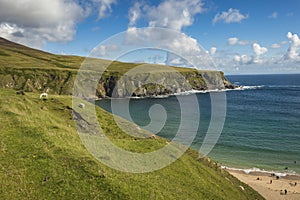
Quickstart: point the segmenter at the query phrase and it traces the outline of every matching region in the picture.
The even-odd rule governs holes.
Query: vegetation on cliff
[[[165,66],[147,64],[149,70],[146,72],[142,71],[129,75],[126,74],[141,64],[133,63],[112,62],[107,60],[95,59],[89,59],[91,66],[97,66],[97,70],[103,68],[102,76],[97,78],[99,79],[96,89],[96,97],[102,98],[116,96],[116,97],[135,96],[152,96],[170,94],[187,91],[192,89],[197,90],[218,89],[233,88],[230,82],[225,78],[223,73],[218,71],[200,71],[192,69],[172,67],[172,70],[164,70]],[[28,92],[44,91],[49,88],[51,94],[72,94],[77,72],[81,65],[86,59],[82,57],[72,56],[56,55],[26,47],[0,38],[0,88],[11,88]],[[123,86],[123,88],[115,93],[113,92],[116,85]],[[144,83],[150,80],[153,81],[148,84]],[[179,75],[184,78],[178,78]],[[93,73],[91,70],[89,73]]]

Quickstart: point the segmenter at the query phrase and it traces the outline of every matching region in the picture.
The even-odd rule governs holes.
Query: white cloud
[[[252,46],[252,48],[254,52],[257,56],[260,56],[266,53],[267,53],[268,49],[265,47],[261,47],[258,43],[254,43]]]
[[[281,47],[281,45],[276,43],[275,43],[270,46],[270,47],[274,49],[282,48]]]
[[[231,45],[236,45],[237,44],[239,39],[235,37],[231,38],[228,39],[228,44]]]
[[[285,55],[285,59],[287,60],[300,61],[300,40],[297,34],[293,34],[290,32],[288,32],[286,36],[289,40],[290,42],[290,46]]]
[[[254,43],[252,46],[252,48],[255,54],[252,58],[251,62],[250,61],[250,65],[251,63],[255,64],[261,64],[263,63],[263,59],[262,61],[261,56],[267,53],[268,51],[269,50],[265,47],[261,47],[258,43]]]
[[[242,55],[241,58],[241,62],[246,64],[250,64],[252,59],[252,58],[246,55]]]
[[[246,55],[242,54],[244,55],[234,55],[233,61],[236,63],[241,64],[239,65],[250,64],[252,61],[252,57],[250,57]]]
[[[253,48],[254,55],[250,56],[244,54],[242,55],[234,55],[233,60],[234,63],[237,63],[241,65],[261,64],[262,64],[267,61],[260,58],[265,54],[267,53],[268,49],[266,47],[262,47],[257,43],[253,43],[252,46],[252,50]]]
[[[119,49],[117,45],[101,45],[93,49],[92,53],[94,56],[105,57],[103,56],[108,56],[108,54],[114,51],[118,51]]]
[[[222,21],[226,23],[237,23],[242,21],[243,20],[247,19],[249,17],[248,13],[247,15],[241,14],[239,10],[237,9],[230,8],[227,12],[225,11],[224,11],[221,13],[216,14],[213,20],[213,24],[218,23],[216,22]]]
[[[241,45],[245,46],[243,45],[247,45],[251,42],[247,41],[238,39],[240,38],[233,37],[228,39],[228,44],[231,45],[238,45],[236,44]]]
[[[233,61],[234,60],[236,62],[240,62],[241,60],[241,56],[237,55],[234,55]]]
[[[112,9],[112,5],[117,3],[117,0],[93,0],[91,1],[95,4],[93,5],[99,6],[98,18],[101,19],[107,17],[110,13],[111,15]]]
[[[204,12],[202,0],[166,0],[156,6],[152,6],[146,5],[144,7],[146,17],[149,21],[149,27],[160,27],[169,28],[180,31],[184,27],[192,25],[194,21],[194,15]]]
[[[215,47],[211,47],[210,49],[210,53],[212,56],[215,55],[215,54],[217,50],[217,48]]]
[[[188,59],[192,64],[196,65],[202,62],[203,63],[208,61],[204,61],[203,56],[205,53],[198,44],[196,39],[189,36],[181,32],[182,28],[194,24],[194,16],[204,11],[202,0],[165,0],[155,6],[143,3],[144,4],[136,3],[129,11],[129,26],[126,33],[126,45],[135,45],[151,43],[150,46],[156,45],[159,48],[172,50],[175,52],[179,52],[180,55]],[[182,59],[174,56],[170,53],[168,53],[166,64],[171,65],[179,65],[183,66],[186,62]],[[149,22],[148,23],[149,28],[139,29],[135,27],[137,20],[142,18]],[[155,29],[156,27],[161,28],[167,28],[175,31],[176,32],[165,29]],[[216,49],[212,49],[212,53],[215,53]]]
[[[135,25],[137,20],[141,17],[141,3],[137,2],[136,2],[133,7],[132,6],[129,10],[129,21],[130,19],[129,25],[131,26]]]
[[[267,17],[271,19],[276,19],[278,17],[278,13],[277,12],[273,12],[272,14]]]
[[[179,56],[179,60],[177,56],[169,56],[173,53],[168,53],[166,64],[169,65],[175,65],[179,66],[179,62],[181,67],[186,67],[194,65],[203,69],[213,69],[212,61],[210,57],[198,44],[196,39],[186,35],[186,34],[168,29],[150,27],[141,29],[134,27],[129,27],[126,33],[124,45],[139,48],[148,46],[152,48],[153,47],[160,49],[166,49],[171,52],[176,52]],[[188,65],[185,59],[189,61]]]
[[[89,10],[85,10],[74,1],[60,0],[47,0],[41,1],[29,0],[25,1],[21,0],[2,0],[0,3],[0,36],[1,36],[13,41],[36,47],[41,47],[46,41],[57,42],[64,42],[72,40],[76,32],[75,28],[76,24],[87,16]]]
[[[147,28],[140,29],[135,27],[129,27],[126,33],[126,39],[125,44],[128,45],[135,45],[151,43],[155,44],[160,48],[164,48],[173,49],[173,50],[178,52],[179,50],[182,54],[186,55],[191,54],[191,55],[195,55],[200,52],[201,52],[201,49],[198,44],[196,39],[190,37],[183,33],[180,33],[176,31],[172,31],[167,29]]]

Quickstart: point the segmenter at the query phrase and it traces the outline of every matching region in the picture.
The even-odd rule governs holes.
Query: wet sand
[[[268,173],[252,172],[248,174],[242,171],[232,170],[226,169],[229,173],[250,186],[268,200],[299,200],[300,198],[300,176],[292,175],[288,175],[277,179],[276,176],[272,176]],[[288,190],[286,195],[284,190]],[[270,180],[272,180],[272,183],[270,183]],[[297,183],[295,187],[295,182]]]

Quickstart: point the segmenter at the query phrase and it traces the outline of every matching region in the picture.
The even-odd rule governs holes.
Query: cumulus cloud
[[[261,47],[258,43],[254,43],[252,46],[252,48],[254,52],[257,56],[260,56],[266,53],[267,53],[268,49],[265,47]]]
[[[204,12],[203,4],[201,0],[165,0],[156,6],[146,5],[148,4],[143,5],[144,16],[148,21],[150,27],[160,27],[169,28],[180,31],[184,27],[192,25],[194,21],[194,15]],[[130,25],[136,24],[135,23],[140,14],[140,7],[139,9],[140,4],[135,4],[133,8],[131,8],[129,13],[130,17]]]
[[[126,33],[126,39],[125,44],[128,45],[132,45],[147,44],[152,42],[156,44],[159,48],[164,48],[173,49],[177,51],[179,50],[182,54],[189,54],[194,55],[200,52],[202,50],[201,49],[198,44],[196,39],[190,37],[183,33],[178,32],[165,29],[160,29],[152,28],[152,27],[140,29],[135,27],[129,27]]]
[[[76,32],[75,28],[76,24],[85,18],[88,14],[88,10],[84,10],[81,6],[74,1],[60,0],[47,0],[41,1],[29,0],[25,1],[21,0],[2,0],[0,3],[0,36],[4,37],[11,40],[35,47],[41,47],[46,41],[57,42],[64,42],[72,40]]]
[[[112,5],[117,3],[117,0],[93,0],[91,1],[95,4],[93,5],[99,6],[98,18],[101,19],[107,17],[112,11]]]
[[[253,43],[252,45],[252,49],[254,53],[255,54],[251,56],[245,55],[234,55],[233,59],[234,63],[237,63],[241,65],[261,64],[264,63],[264,59],[263,61],[262,56],[268,52],[268,49],[265,47],[259,46],[261,45],[257,43]]]
[[[271,19],[276,19],[278,17],[278,13],[277,12],[273,12],[272,14],[267,17]]]
[[[235,55],[233,59],[235,63],[237,63],[241,65],[247,64],[251,64],[253,59],[253,58],[249,56],[242,54],[244,55]]]
[[[217,50],[217,48],[215,47],[211,47],[210,50],[210,55],[213,55],[211,56],[215,55],[215,54]]]
[[[187,59],[194,65],[199,66],[199,64],[205,65],[207,57],[208,57],[198,44],[196,39],[189,36],[181,32],[183,27],[191,26],[194,22],[194,17],[198,14],[204,12],[204,5],[201,0],[165,0],[154,6],[144,3],[136,3],[129,11],[129,26],[126,33],[126,40],[124,44],[129,45],[149,44],[151,46],[157,46],[157,48],[166,49],[179,53],[182,56]],[[166,64],[168,65],[187,66],[185,60],[174,55],[171,53],[167,54]],[[140,29],[135,27],[137,20],[143,18],[148,22],[148,28]],[[211,51],[214,55],[217,49],[212,48]],[[158,28],[167,28],[176,31],[169,31],[166,29],[156,29]]]
[[[293,34],[290,32],[288,32],[286,36],[290,42],[290,45],[284,57],[285,57],[286,60],[300,61],[300,40],[298,35],[297,34]]]
[[[237,9],[230,8],[227,12],[225,11],[224,11],[221,13],[216,14],[213,20],[213,24],[215,24],[222,21],[225,23],[237,23],[242,21],[243,20],[247,19],[250,16],[247,14],[241,14],[239,10]]]
[[[238,39],[240,38],[233,37],[228,39],[228,44],[231,45],[247,45],[251,42],[247,41]]]
[[[118,51],[119,49],[120,48],[116,45],[101,45],[93,49],[92,54],[95,56],[101,57],[108,56],[108,54],[114,51]]]
[[[130,19],[129,25],[131,26],[135,25],[137,20],[141,17],[141,5],[142,7],[141,3],[137,2],[136,2],[133,7],[132,6],[129,10],[129,21]]]
[[[167,49],[168,51],[166,63],[168,65],[175,65],[183,67],[190,67],[193,65],[203,69],[212,69],[213,67],[212,62],[210,57],[198,44],[197,40],[189,36],[184,33],[167,29],[152,27],[144,28],[140,29],[135,27],[129,27],[126,34],[124,45],[138,48],[145,47],[154,47],[160,49]],[[172,52],[176,52],[179,56],[179,57],[172,54]],[[214,49],[212,49],[213,54],[214,53]],[[189,63],[186,62],[188,59]]]
[[[261,47],[258,43],[254,43],[253,45],[252,43],[252,48],[255,54],[252,58],[251,63],[256,64],[261,64],[263,63],[263,59],[262,61],[261,56],[267,53],[268,51],[269,50],[265,47]]]

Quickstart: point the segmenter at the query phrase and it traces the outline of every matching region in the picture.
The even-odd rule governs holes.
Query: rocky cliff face
[[[218,89],[233,88],[233,85],[227,80],[222,72],[216,71],[201,71],[192,70],[178,73],[172,72],[146,73],[137,73],[133,75],[122,75],[115,72],[114,73],[104,72],[101,77],[95,89],[95,98],[124,97],[136,96],[141,97],[148,97],[160,95],[166,95],[183,92],[191,90],[209,90]],[[12,88],[18,90],[22,90],[26,92],[30,92],[37,91],[42,92],[49,88],[49,93],[71,95],[73,91],[74,81],[75,81],[77,72],[70,70],[60,70],[26,69],[15,69],[8,68],[4,69],[0,69],[0,88]]]

